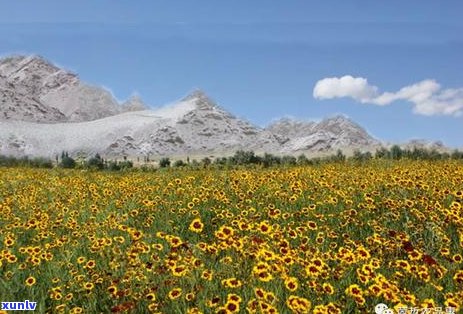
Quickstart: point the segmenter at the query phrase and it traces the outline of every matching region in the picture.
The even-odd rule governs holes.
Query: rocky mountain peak
[[[139,111],[148,109],[148,107],[144,102],[141,97],[137,94],[134,94],[127,100],[122,104],[122,111],[126,112],[129,111]]]
[[[298,137],[296,136],[306,135],[311,133],[313,128],[317,123],[313,121],[303,121],[288,117],[283,117],[273,122],[266,127],[266,130],[283,137],[289,138]]]
[[[82,82],[76,75],[63,69],[38,56],[14,56],[0,59],[0,139],[0,153],[52,155],[61,151],[93,153],[97,152],[117,156],[122,154],[136,156],[140,154],[177,155],[193,153],[233,152],[238,149],[249,149],[258,152],[279,152],[324,151],[347,147],[366,147],[378,143],[365,130],[345,116],[335,116],[318,122],[284,118],[276,121],[264,129],[233,115],[219,105],[200,89],[195,90],[178,102],[156,109],[149,110],[139,95],[133,95],[121,105],[108,90]],[[40,126],[33,122],[42,122]]]
[[[188,94],[184,99],[183,97],[182,101],[194,102],[195,105],[197,109],[204,110],[208,110],[216,108],[218,108],[218,106],[215,101],[214,101],[203,91],[199,89],[197,89]]]
[[[18,60],[20,65],[25,66],[23,65],[27,65],[31,67],[33,66],[39,68],[49,69],[51,72],[60,70],[60,68],[54,65],[54,64],[47,60],[43,57],[39,55],[34,55],[24,56],[20,55],[15,59],[12,60]]]
[[[60,68],[47,60],[41,56],[37,55],[23,56],[25,55],[15,55],[10,57],[0,58],[0,75],[5,78],[15,81],[17,83],[21,79],[26,79],[30,80],[30,76],[29,78],[28,75],[33,75],[37,81],[39,76],[43,78],[58,72],[66,73],[76,78],[76,75]]]
[[[203,90],[199,89],[194,89],[194,90],[190,92],[187,96],[182,99],[184,101],[195,99],[207,99],[209,98],[207,95]]]
[[[68,121],[75,122],[95,120],[120,113],[122,109],[110,92],[100,87],[88,85],[80,81],[77,75],[61,68],[38,55],[22,56],[21,54],[0,59],[0,119],[17,120],[36,122],[55,122]]]
[[[355,124],[350,118],[344,115],[339,114],[337,115],[331,116],[324,119],[322,122],[327,125],[334,124]]]
[[[411,149],[409,150],[418,149],[429,149],[440,150],[445,148],[444,142],[440,141],[435,141],[423,139],[412,139],[406,143],[399,145],[400,146],[404,149]]]
[[[334,116],[328,117],[321,121],[317,124],[316,128],[328,130],[336,134],[337,134],[346,130],[347,129],[353,130],[353,129],[364,132],[366,133],[361,126],[356,123],[348,117],[343,115],[336,115]]]
[[[266,129],[274,134],[280,136],[280,139],[286,138],[285,147],[286,151],[302,151],[306,150],[317,151],[323,151],[345,147],[365,147],[379,144],[379,142],[370,136],[364,129],[347,117],[343,115],[337,115],[323,119],[319,122],[311,121],[302,121],[289,118],[280,119],[269,125]]]

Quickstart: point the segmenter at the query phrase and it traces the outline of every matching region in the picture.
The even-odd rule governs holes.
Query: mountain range
[[[99,153],[109,157],[128,156],[172,156],[230,154],[239,149],[253,150],[257,153],[269,152],[279,154],[320,153],[343,149],[373,150],[385,144],[371,136],[361,126],[341,114],[318,122],[310,121],[299,121],[287,118],[280,119],[263,128],[235,116],[211,100],[204,92],[197,90],[177,102],[158,108],[150,109],[139,96],[134,96],[124,103],[120,103],[105,89],[82,82],[76,74],[65,70],[38,56],[12,56],[0,60],[0,154],[52,157],[65,150],[72,155],[88,155]],[[414,144],[423,146],[431,143],[422,141]]]

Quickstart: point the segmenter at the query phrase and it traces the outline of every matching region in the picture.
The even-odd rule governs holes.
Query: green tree
[[[261,160],[258,156],[257,157],[253,151],[249,151],[239,150],[237,151],[236,151],[233,157],[231,157],[234,164],[239,165],[257,164],[261,162]]]
[[[462,152],[458,150],[454,150],[451,155],[451,158],[454,159],[463,159],[463,152]]]
[[[280,164],[281,164],[281,158],[277,156],[267,153],[266,152],[262,158],[262,163],[265,168]]]
[[[64,150],[61,155],[61,161],[59,165],[63,168],[75,168],[76,164],[75,160],[71,157],[69,156],[68,152],[64,152]]]
[[[201,165],[202,163],[203,167],[209,167],[207,166],[211,165],[212,162],[210,158],[206,157],[204,157],[201,161]]]
[[[286,155],[281,158],[281,163],[285,165],[295,165],[297,164],[297,160],[296,157],[288,155]]]
[[[97,169],[101,170],[102,169],[104,168],[104,162],[100,155],[97,153],[96,152],[95,156],[89,159],[86,164],[88,168]]]
[[[183,160],[176,160],[173,165],[175,167],[183,167],[187,165]]]
[[[402,158],[404,153],[402,149],[397,145],[393,145],[390,150],[390,155],[392,159],[397,160]]]
[[[299,155],[297,159],[297,163],[300,165],[307,165],[308,163],[308,159],[304,154],[300,154],[302,155]]]
[[[382,148],[376,150],[375,154],[375,158],[379,159],[386,158],[387,158],[389,153],[387,149],[383,147],[380,147]]]
[[[169,158],[167,157],[163,157],[165,158],[161,158],[160,162],[159,160],[159,165],[161,168],[165,168],[170,167],[171,162]]]

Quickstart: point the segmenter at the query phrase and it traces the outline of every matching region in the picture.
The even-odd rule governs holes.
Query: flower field
[[[149,313],[373,313],[376,304],[385,302],[390,308],[409,307],[454,307],[457,314],[463,302],[463,164],[456,161],[373,161],[363,165],[337,163],[306,167],[230,170],[175,170],[117,173],[54,169],[0,168],[0,301],[36,301],[38,312],[103,313],[113,312]]]

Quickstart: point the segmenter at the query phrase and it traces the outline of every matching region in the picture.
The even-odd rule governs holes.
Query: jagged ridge
[[[371,136],[360,126],[345,116],[340,115],[322,120],[318,123],[313,121],[302,121],[286,118],[277,121],[269,125],[266,130],[278,135],[284,144],[283,150],[288,152],[301,151],[323,151],[348,147],[353,148],[362,148],[380,145],[380,142]]]
[[[109,92],[101,88],[88,85],[80,81],[77,75],[64,70],[37,56],[17,56],[9,58],[0,59],[0,92],[1,97],[0,117],[3,121],[0,130],[0,154],[53,156],[65,150],[73,154],[81,153],[88,154],[99,153],[112,156],[169,155],[231,153],[239,149],[253,150],[257,152],[287,153],[312,151],[324,151],[346,147],[368,147],[379,143],[362,128],[342,115],[327,119],[318,123],[284,119],[276,122],[263,129],[233,115],[220,106],[200,90],[195,90],[177,103],[150,111],[136,94],[120,105]]]
[[[0,119],[19,120],[37,122],[58,122],[67,121],[74,122],[89,121],[110,116],[129,110],[142,110],[147,108],[141,100],[137,100],[137,104],[133,104],[134,100],[130,104],[120,105],[107,90],[81,82],[76,74],[61,69],[39,56],[14,56],[0,59]]]

